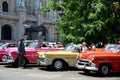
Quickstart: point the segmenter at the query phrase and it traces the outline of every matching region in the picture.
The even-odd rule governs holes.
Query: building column
[[[50,28],[50,35],[49,33],[50,39],[51,42],[52,40],[52,29],[54,28],[50,27],[49,30]]]
[[[1,6],[0,4],[0,14],[2,14],[2,3],[0,1]]]
[[[11,0],[10,4],[11,4],[9,8],[10,12],[14,12],[15,8],[15,6],[16,6],[14,2],[16,1],[12,0]]]
[[[2,28],[1,30],[2,26],[0,25],[0,35],[1,33]],[[0,36],[0,41],[1,39],[1,34]]]
[[[18,39],[25,37],[25,30],[24,23],[26,20],[26,8],[24,7],[18,7],[17,10],[18,16],[19,14],[19,20],[17,28],[18,26]]]
[[[43,22],[43,12],[41,11],[37,11],[38,23],[38,25],[41,25]]]
[[[56,41],[54,39],[54,35],[55,27],[54,26],[50,26],[50,32],[49,37],[50,35],[50,41]]]

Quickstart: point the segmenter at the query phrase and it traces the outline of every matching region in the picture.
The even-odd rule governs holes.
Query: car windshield
[[[74,45],[67,45],[64,49],[64,51],[69,51],[67,52],[71,51],[78,52],[78,48]]]
[[[28,45],[34,41],[32,40],[25,40],[24,42],[24,46],[26,47],[30,46]]]
[[[17,47],[17,43],[13,42],[9,42],[11,43],[6,43],[1,46],[0,45],[0,49],[5,49],[11,47]]]
[[[33,48],[37,48],[38,47],[38,43],[34,42],[30,43],[28,47]]]
[[[116,44],[108,44],[110,45],[106,45],[105,50],[115,52],[119,52],[119,46]]]
[[[0,45],[0,49],[2,49],[6,47],[7,47],[8,43],[3,44],[1,47]]]

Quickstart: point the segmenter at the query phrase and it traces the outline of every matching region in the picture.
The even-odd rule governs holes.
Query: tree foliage
[[[97,42],[105,42],[103,43],[109,42],[113,42],[120,36],[119,31],[120,33],[120,1],[118,0],[60,0],[63,2],[61,3],[60,3],[56,0],[52,0],[49,4],[49,9],[60,11],[62,11],[63,12],[61,18],[61,20],[58,20],[57,23],[59,27],[59,31],[61,35],[61,41],[65,42],[66,43],[72,42],[77,43],[81,43],[79,42],[85,41],[89,43],[92,42],[96,43]]]

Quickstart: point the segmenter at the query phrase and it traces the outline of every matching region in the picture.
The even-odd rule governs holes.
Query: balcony
[[[37,22],[38,20],[37,16],[33,15],[27,15],[26,18],[27,21]]]
[[[18,20],[19,18],[17,14],[12,12],[0,12],[0,18],[13,19]]]
[[[57,12],[53,13],[54,12],[46,12],[45,14],[44,12],[44,17],[43,22],[54,23],[52,24],[56,23],[56,21],[61,19],[61,18]]]

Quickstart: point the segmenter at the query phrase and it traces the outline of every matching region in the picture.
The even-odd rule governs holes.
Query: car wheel
[[[104,64],[100,66],[99,69],[100,74],[104,75],[108,75],[110,72],[110,66],[106,64]]]
[[[13,64],[12,62],[12,66],[15,67],[19,67],[19,64],[18,57]],[[25,58],[23,60],[23,64],[21,64],[25,67],[27,62]]]
[[[5,62],[6,62],[7,58],[7,56],[5,54],[2,58],[2,61]]]
[[[56,60],[53,62],[53,66],[55,70],[62,70],[63,69],[63,65],[64,65],[62,60]]]
[[[25,67],[27,62],[25,58],[23,60],[23,64],[21,64]]]
[[[84,70],[82,71],[86,74],[89,74],[91,72],[88,70]]]
[[[16,59],[14,63],[11,63],[12,67],[18,67],[19,66],[18,61],[18,59]]]

